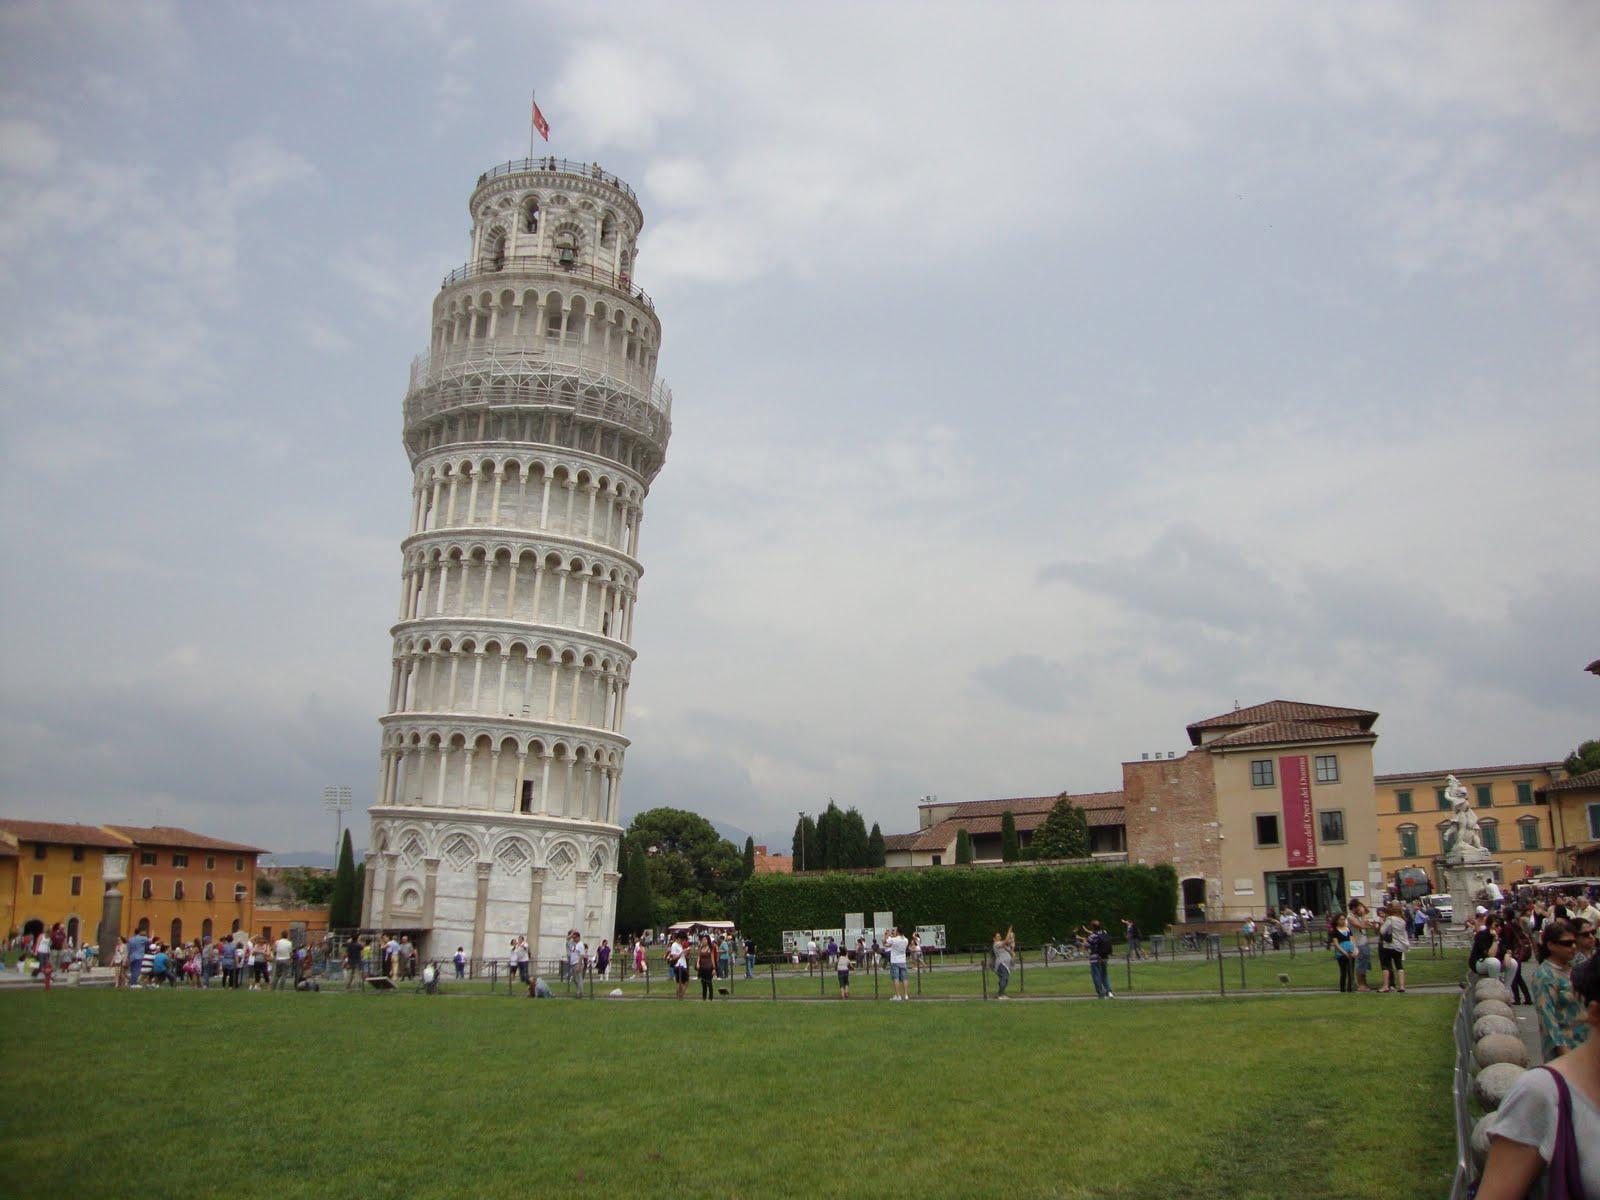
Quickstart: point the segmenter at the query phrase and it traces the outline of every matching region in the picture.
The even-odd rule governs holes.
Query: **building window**
[[[33,857],[37,860],[45,860],[47,857],[48,849],[46,845],[42,843],[35,844]]]
[[[1321,841],[1325,843],[1341,843],[1346,840],[1345,833],[1344,819],[1342,810],[1326,810],[1319,812],[1319,833]]]
[[[82,893],[82,876],[78,875],[71,876],[70,887],[70,895],[79,897]]]
[[[211,901],[215,899],[215,893],[214,884],[209,881],[205,883],[204,892],[204,900]]]
[[[235,885],[234,898],[236,902],[241,902],[246,899],[246,886],[241,883]]]
[[[1527,850],[1536,850],[1540,848],[1539,826],[1536,819],[1524,819],[1519,822],[1519,829],[1521,840],[1521,848]]]
[[[1412,793],[1409,789],[1397,791],[1396,796],[1398,811],[1402,813],[1408,813],[1413,811]]]
[[[182,880],[176,880],[173,886],[173,900],[180,901],[185,898],[184,888],[184,884]]]
[[[1442,822],[1437,826],[1439,841],[1440,853],[1448,853],[1453,843],[1449,832],[1453,829],[1453,822]]]
[[[942,865],[942,855],[936,854],[932,856],[932,865]]]
[[[1530,781],[1518,781],[1515,785],[1518,805],[1528,805],[1533,803],[1532,786]]]
[[[1315,759],[1315,778],[1317,783],[1335,783],[1339,781],[1337,755],[1317,755]]]
[[[152,899],[153,893],[153,885],[151,879],[146,879],[142,881],[141,890],[141,898],[147,900]]]
[[[172,857],[172,864],[174,868],[186,868],[188,865],[188,858],[187,854],[182,854],[174,853]]]
[[[1482,840],[1485,849],[1494,852],[1498,852],[1500,848],[1498,833],[1498,824],[1494,822],[1486,822],[1481,825]]]
[[[85,847],[80,845],[72,847],[72,858],[74,862],[82,862],[85,858]]]
[[[1255,842],[1257,847],[1274,847],[1280,844],[1278,825],[1278,818],[1276,814],[1259,814],[1254,817]]]
[[[236,872],[242,872],[244,869],[245,861],[243,857],[236,857],[234,861],[234,868]]]
[[[44,880],[43,874],[36,874],[32,876],[32,894],[36,896],[43,894]]]
[[[142,851],[140,855],[140,864],[146,866],[156,866],[156,854],[152,851]]]
[[[1476,802],[1478,807],[1493,807],[1492,786],[1488,784],[1479,784],[1475,786]]]
[[[1417,827],[1413,825],[1401,825],[1398,830],[1400,843],[1400,851],[1403,856],[1413,857],[1418,855]]]
[[[1271,759],[1252,760],[1250,765],[1251,775],[1251,786],[1256,787],[1269,787],[1274,785],[1274,776],[1273,763]]]
[[[207,856],[205,862],[205,869],[209,871],[215,870],[216,864],[216,860],[214,856]]]
[[[1590,839],[1600,839],[1600,804],[1590,804],[1587,808],[1587,819]]]
[[[1452,806],[1451,802],[1446,794],[1446,789],[1443,785],[1434,788],[1436,796],[1436,807],[1441,810],[1450,810]]]

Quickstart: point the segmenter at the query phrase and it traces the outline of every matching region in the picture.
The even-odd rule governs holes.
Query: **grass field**
[[[1450,1081],[1452,996],[1295,996],[1119,1004],[732,1004],[533,1001],[500,997],[63,989],[0,994],[11,1049],[0,1072],[0,1165],[12,1194],[29,1194],[28,1179],[59,1194],[290,1196],[762,1196],[855,1195],[1164,1198],[1379,1198],[1444,1192],[1451,1167]],[[1405,1131],[1406,1152],[1394,1154],[1394,1132]]]

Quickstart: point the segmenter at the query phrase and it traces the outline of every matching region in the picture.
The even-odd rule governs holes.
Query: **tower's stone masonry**
[[[503,955],[512,937],[527,933],[539,959],[559,955],[566,930],[577,928],[592,942],[613,933],[617,882],[620,785],[628,741],[622,732],[629,678],[643,503],[670,439],[671,392],[655,376],[661,329],[650,298],[631,283],[643,215],[631,187],[593,165],[546,158],[507,163],[481,175],[469,201],[472,224],[470,261],[446,277],[433,304],[430,350],[414,361],[404,405],[404,440],[413,470],[410,533],[402,544],[403,565],[388,711],[383,718],[379,787],[372,822],[362,922],[367,928],[417,932],[427,954]]]

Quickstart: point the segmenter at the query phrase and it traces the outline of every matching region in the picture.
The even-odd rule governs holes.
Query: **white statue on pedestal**
[[[1490,855],[1482,840],[1480,823],[1471,807],[1468,791],[1452,773],[1448,778],[1445,796],[1451,802],[1454,838],[1452,846],[1446,857],[1450,860],[1468,862],[1487,860]]]

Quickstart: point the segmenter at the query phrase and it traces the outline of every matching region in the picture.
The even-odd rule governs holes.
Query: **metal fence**
[[[1473,1120],[1470,1107],[1474,1040],[1473,1029],[1476,1000],[1474,986],[1470,983],[1463,991],[1453,1027],[1455,1055],[1452,1085],[1454,1123],[1456,1139],[1456,1162],[1449,1200],[1466,1200],[1473,1192],[1475,1170],[1471,1150]]]

